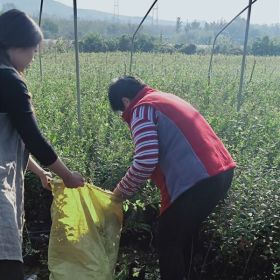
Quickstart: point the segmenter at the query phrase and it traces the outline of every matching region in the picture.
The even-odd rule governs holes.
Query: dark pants
[[[22,262],[18,261],[10,260],[0,260],[0,279],[3,280],[22,280],[24,279],[23,266]]]
[[[220,200],[226,197],[226,195],[231,185],[233,174],[233,169],[201,181],[185,192],[177,199],[171,205],[159,218],[158,239],[159,258],[161,279],[164,280],[183,280],[188,273],[192,251],[192,236],[198,229],[201,224],[213,210]]]

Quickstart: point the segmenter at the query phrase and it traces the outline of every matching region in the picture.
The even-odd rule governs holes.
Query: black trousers
[[[23,280],[24,278],[23,266],[22,262],[18,261],[10,260],[0,260],[0,279],[3,280]]]
[[[220,200],[226,197],[226,195],[231,185],[233,174],[233,169],[206,179],[199,182],[176,199],[168,209],[159,217],[158,240],[159,259],[161,279],[164,280],[183,280],[186,275],[187,275],[190,263],[192,250],[192,237],[194,233],[196,233],[201,224],[213,210]]]

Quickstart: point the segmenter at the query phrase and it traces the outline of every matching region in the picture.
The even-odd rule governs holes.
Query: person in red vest
[[[114,190],[114,194],[124,200],[131,198],[149,178],[159,187],[161,195],[161,206],[159,219],[158,240],[159,259],[161,279],[166,280],[182,280],[188,272],[192,251],[192,236],[200,225],[213,210],[220,200],[224,198],[230,188],[236,164],[222,142],[205,119],[192,105],[173,94],[161,92],[152,88],[139,79],[131,76],[124,76],[112,81],[109,87],[108,94],[110,104],[113,111],[121,111],[124,120],[130,128],[135,147],[133,163]]]

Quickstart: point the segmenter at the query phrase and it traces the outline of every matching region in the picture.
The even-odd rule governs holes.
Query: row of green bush
[[[240,112],[236,112],[236,98],[239,82],[240,57],[220,56],[215,57],[211,85],[207,86],[208,56],[185,56],[181,54],[154,54],[136,53],[134,58],[133,73],[155,88],[174,93],[190,102],[199,109],[225,143],[238,164],[230,196],[204,224],[199,236],[201,246],[196,249],[193,268],[204,279],[279,279],[280,243],[280,221],[279,217],[280,201],[280,179],[279,175],[280,163],[280,108],[279,82],[280,62],[278,58],[256,58],[248,57]],[[81,93],[82,135],[78,135],[79,127],[76,115],[76,87],[74,53],[56,54],[46,54],[43,58],[43,81],[41,81],[37,62],[29,71],[26,78],[33,97],[39,124],[44,133],[66,163],[72,168],[78,170],[89,180],[106,189],[112,189],[125,173],[131,162],[133,149],[128,129],[119,117],[110,111],[107,98],[107,87],[113,77],[127,74],[129,61],[129,53],[115,52],[116,53],[80,54],[81,72]],[[125,204],[126,216],[123,234],[130,233],[141,235],[145,232],[154,233],[155,218],[148,220],[138,213],[151,208],[158,210],[159,196],[157,189],[148,184],[143,191],[138,194],[132,202]],[[45,216],[49,206],[44,208],[45,195],[37,185],[28,179],[27,186],[30,194],[27,198],[27,221],[31,224],[49,219]],[[36,216],[39,202],[42,209],[42,218]]]

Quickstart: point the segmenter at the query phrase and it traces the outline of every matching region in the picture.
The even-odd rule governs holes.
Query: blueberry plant
[[[198,236],[200,246],[196,247],[193,262],[193,275],[199,279],[279,279],[280,275],[280,152],[280,78],[280,57],[248,57],[241,109],[238,113],[236,107],[241,56],[215,56],[211,85],[207,86],[207,73],[209,57],[200,55],[136,53],[134,59],[133,72],[151,86],[167,92],[172,92],[192,103],[205,116],[232,154],[237,163],[233,185],[228,197],[205,222]],[[63,159],[70,167],[81,172],[85,177],[96,185],[111,190],[122,177],[131,163],[133,148],[128,129],[119,116],[110,110],[107,98],[107,87],[111,79],[128,73],[129,65],[129,53],[85,53],[80,56],[81,78],[81,95],[82,135],[77,134],[79,129],[76,114],[76,85],[74,56],[72,52],[58,54],[49,52],[43,55],[43,81],[40,80],[38,64],[36,60],[25,76],[32,95],[39,126]],[[136,246],[139,236],[151,236],[153,241],[156,231],[156,220],[159,204],[159,192],[150,182],[132,201],[124,203],[125,217],[123,236],[133,236],[135,242],[120,243],[129,247],[129,252],[142,249]],[[41,206],[49,198],[42,194],[39,184],[28,173],[26,185],[27,190],[26,197],[27,223],[31,225],[36,218],[34,205],[40,201]],[[118,279],[127,279],[130,265],[127,256],[121,247]],[[149,264],[157,265],[157,261],[147,263],[147,258],[137,259],[135,277],[140,275],[142,266],[146,266],[146,279],[157,279],[158,272],[154,274],[149,272]],[[153,242],[147,237],[148,246],[152,252]]]

